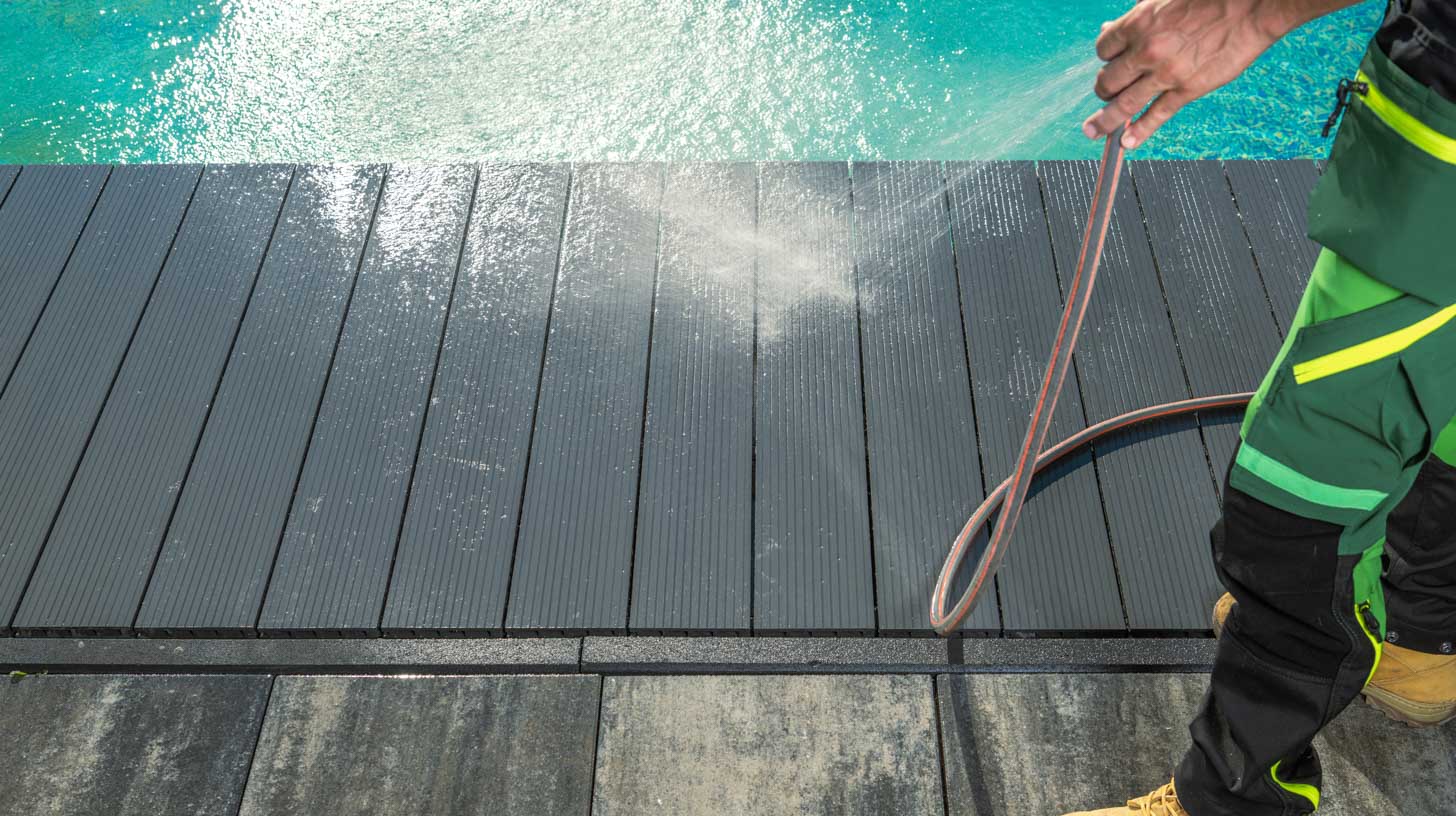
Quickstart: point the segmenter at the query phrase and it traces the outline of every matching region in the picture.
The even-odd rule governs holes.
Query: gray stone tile
[[[1392,721],[1358,701],[1329,726],[1316,743],[1324,767],[1324,798],[1319,813],[1323,816],[1368,816],[1372,814],[1405,814],[1423,816],[1452,812],[1452,802],[1456,800],[1456,726],[1418,730]]]
[[[0,813],[116,816],[174,814],[231,816],[235,814],[267,699],[268,676],[32,676],[19,680],[0,680]]]
[[[841,676],[621,677],[605,679],[593,816],[619,816],[644,813],[753,816],[761,814],[885,814],[911,816],[941,814],[943,805],[937,755],[931,678],[923,676]]]
[[[1058,816],[1071,810],[1114,805],[1166,782],[1188,744],[1187,725],[1197,708],[1207,684],[1207,675],[1068,675],[945,676],[938,678],[949,806],[951,816]],[[1323,816],[1428,815],[1446,812],[1456,793],[1456,729],[1415,730],[1393,723],[1357,702],[1315,742],[1325,767]]]
[[[276,683],[241,810],[242,816],[338,813],[520,814],[586,814],[589,802],[600,679],[586,676],[488,677],[279,677]]]
[[[1203,675],[1088,674],[1084,675],[1037,674],[1033,675],[960,675],[938,677],[949,811],[952,816],[1057,816],[1073,810],[1114,805],[1166,782],[1188,742],[1187,725],[1202,697],[1208,679]]]

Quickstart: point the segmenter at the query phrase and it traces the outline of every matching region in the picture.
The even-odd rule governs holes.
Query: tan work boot
[[[1395,720],[1417,727],[1437,726],[1456,719],[1456,655],[1442,655],[1419,652],[1385,642],[1378,666],[1363,693],[1370,705]],[[1235,602],[1231,594],[1225,594],[1216,602],[1213,613],[1213,628],[1216,637],[1220,635]]]
[[[1422,653],[1387,643],[1383,647],[1380,662],[1373,677],[1363,692],[1369,704],[1393,719],[1417,727],[1441,725],[1456,718],[1456,656]]]
[[[1189,816],[1179,803],[1173,781],[1166,785],[1141,798],[1127,801],[1126,806],[1092,811],[1067,814],[1067,816]]]
[[[1237,602],[1230,593],[1224,593],[1214,605],[1212,616],[1212,626],[1215,638],[1220,638],[1227,619]]]

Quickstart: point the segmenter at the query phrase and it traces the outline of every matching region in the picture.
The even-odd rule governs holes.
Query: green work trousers
[[[1219,577],[1238,601],[1220,641],[1209,694],[1190,729],[1194,744],[1175,773],[1180,800],[1192,816],[1280,816],[1313,812],[1320,802],[1320,766],[1310,742],[1374,677],[1385,639],[1422,651],[1451,653],[1456,636],[1456,304],[1456,253],[1450,250],[1456,223],[1456,106],[1417,86],[1374,48],[1362,68],[1361,85],[1311,203],[1311,236],[1327,248],[1321,253],[1288,337],[1246,413],[1239,450],[1229,470],[1222,517],[1211,536]]]

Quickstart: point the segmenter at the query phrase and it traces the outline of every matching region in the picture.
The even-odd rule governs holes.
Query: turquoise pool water
[[[1128,0],[905,0],[480,0],[476,2],[324,0],[5,0],[0,5],[0,83],[0,162],[530,159],[534,160],[988,158],[1073,158],[1096,154],[1076,128],[1094,108],[1092,44],[1101,22],[1129,6]],[[1162,157],[1310,157],[1328,150],[1318,133],[1338,78],[1351,74],[1383,5],[1373,0],[1297,32],[1230,88],[1192,107],[1139,155]]]

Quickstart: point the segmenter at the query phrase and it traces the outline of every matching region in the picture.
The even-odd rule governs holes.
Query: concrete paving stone
[[[937,678],[950,816],[1057,816],[1078,809],[1110,806],[1167,781],[1188,740],[1186,727],[1201,698],[1208,679],[1204,675],[1038,675],[958,675]]]
[[[263,676],[33,676],[0,680],[0,813],[116,816],[178,814],[232,816],[236,811],[267,700],[270,678]]]
[[[950,816],[1057,816],[1074,810],[1115,805],[1167,782],[1189,742],[1187,727],[1206,690],[1208,676],[1195,674],[1043,675],[966,675],[937,677]],[[1456,791],[1456,729],[1415,730],[1392,723],[1358,702],[1338,718],[1315,743],[1325,767],[1322,816],[1428,816],[1447,811]]]
[[[1326,729],[1316,744],[1323,764],[1325,793],[1319,813],[1323,816],[1368,816],[1372,814],[1393,814],[1427,816],[1452,812],[1456,794],[1456,726],[1417,730],[1391,721],[1359,700]]]
[[[684,815],[889,814],[896,816],[942,814],[943,800],[937,754],[931,677],[921,676],[834,676],[797,676],[610,677],[605,679],[593,816],[651,813]]]
[[[373,677],[299,677],[278,677],[239,814],[243,816],[338,813],[405,814],[585,814],[589,805],[592,761],[600,692],[600,678],[581,676]]]

